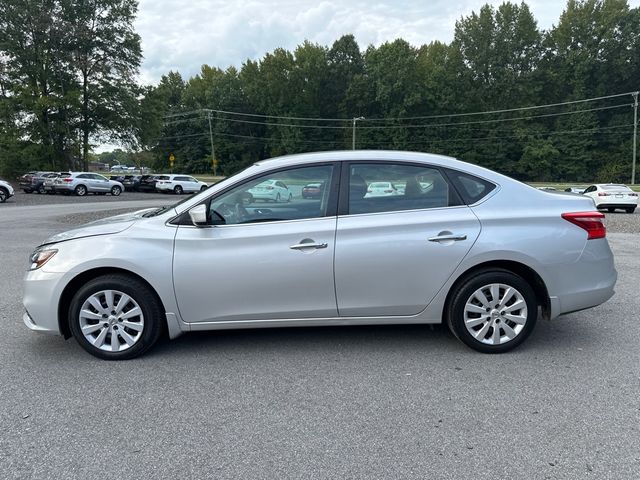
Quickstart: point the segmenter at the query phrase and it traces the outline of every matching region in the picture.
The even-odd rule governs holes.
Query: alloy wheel
[[[86,299],[79,312],[79,324],[82,334],[89,343],[95,347],[108,352],[120,352],[128,349],[137,343],[141,337],[144,329],[144,316],[141,308],[133,298],[122,292],[115,290],[103,290],[93,294]]]
[[[489,345],[500,345],[511,341],[519,335],[524,328],[528,318],[527,304],[522,293],[512,286],[500,283],[492,283],[479,288],[468,298],[464,308],[464,323],[467,330],[476,340]]]

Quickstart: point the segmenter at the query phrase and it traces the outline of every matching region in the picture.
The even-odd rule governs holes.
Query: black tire
[[[292,193],[290,193],[288,197],[287,202],[291,202],[293,197],[292,198]]]
[[[615,210],[616,209],[612,207],[608,207],[607,210],[609,213],[613,213]]]
[[[176,185],[173,190],[176,195],[181,195],[183,193],[183,189],[180,185]]]
[[[69,327],[74,337],[81,347],[91,354],[99,358],[107,360],[125,360],[134,358],[143,354],[158,341],[164,330],[163,315],[163,309],[155,293],[145,283],[134,277],[122,274],[111,274],[98,277],[88,282],[78,290],[72,299],[68,314]],[[96,347],[87,340],[81,330],[79,316],[83,303],[92,295],[103,290],[117,290],[131,297],[139,306],[144,317],[144,328],[140,337],[135,344],[125,350],[117,352],[106,351]]]
[[[455,336],[468,346],[477,351],[484,353],[504,353],[520,345],[530,334],[535,326],[538,314],[538,306],[535,293],[530,285],[521,277],[507,270],[495,268],[476,272],[458,284],[452,293],[446,313],[446,319],[449,327]],[[465,325],[464,312],[466,303],[477,290],[491,284],[502,284],[516,289],[522,296],[526,304],[527,312],[526,320],[521,330],[513,339],[497,345],[488,344],[476,339],[467,329]],[[494,327],[490,326],[485,335],[490,335]],[[479,331],[485,326],[480,323]],[[497,333],[504,332],[500,328]],[[508,324],[512,322],[507,321],[508,326],[513,327]],[[484,323],[492,321],[488,320]]]
[[[7,190],[4,188],[0,187],[0,203],[5,203],[8,198],[9,198],[9,194]]]
[[[82,185],[79,185],[75,188],[74,193],[78,196],[86,196],[88,192],[86,186]]]
[[[40,185],[37,189],[38,190],[36,190],[38,194],[44,194],[45,192],[44,185]]]
[[[119,196],[122,192],[122,191],[121,187],[117,186],[113,186],[111,190],[111,195],[114,196]]]
[[[201,192],[206,190],[207,188],[206,186],[202,186],[200,189]]]
[[[633,214],[635,210],[635,207],[629,207],[625,209],[627,213]]]
[[[30,189],[23,189],[23,192],[27,194],[33,193],[32,192],[32,190]]]
[[[281,197],[279,193],[278,192],[275,200],[275,203],[280,203]]]

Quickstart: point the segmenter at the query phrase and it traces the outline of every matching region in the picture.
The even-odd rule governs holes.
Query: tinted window
[[[489,193],[496,188],[496,185],[490,182],[475,176],[459,171],[447,169],[447,174],[458,190],[466,204],[473,204],[479,201]]]
[[[248,181],[228,191],[213,199],[210,204],[210,220],[212,224],[239,224],[275,221],[317,218],[326,216],[328,211],[330,189],[326,189],[318,195],[311,198],[302,196],[302,190],[305,185],[312,182],[318,183],[329,182],[332,176],[333,166],[328,166],[303,167],[271,173]],[[275,187],[281,182],[289,185],[289,190],[284,197],[282,190]]]
[[[90,175],[84,174],[79,174],[81,175],[77,175],[76,179],[77,178],[85,179],[90,178]]]
[[[355,214],[385,212],[419,209],[439,208],[461,204],[455,192],[437,168],[400,164],[378,164],[352,164],[349,173],[349,214]]]
[[[174,176],[174,181],[190,181],[189,177],[181,176],[176,176],[175,178]]]

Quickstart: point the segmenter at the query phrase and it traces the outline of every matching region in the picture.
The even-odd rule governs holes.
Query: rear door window
[[[377,163],[350,164],[349,173],[348,200],[348,214],[362,214],[449,207],[462,204],[459,197],[438,168],[434,167],[407,164]]]

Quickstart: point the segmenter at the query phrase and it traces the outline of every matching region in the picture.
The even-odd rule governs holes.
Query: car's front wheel
[[[626,207],[626,212],[629,213],[633,214],[635,210],[635,207],[628,207],[627,209]]]
[[[86,283],[74,296],[70,306],[68,319],[71,332],[82,348],[97,357],[108,360],[121,360],[134,358],[144,353],[157,342],[162,332],[162,308],[154,292],[143,282],[127,275],[113,274],[98,277]]]
[[[6,202],[7,198],[9,197],[8,192],[8,191],[1,187],[0,188],[0,203],[2,203]]]
[[[85,196],[87,193],[87,188],[83,185],[78,185],[75,189],[75,194],[78,196]]]
[[[502,353],[513,349],[525,340],[534,328],[537,318],[538,311],[535,293],[529,284],[521,277],[509,271],[500,269],[480,271],[460,283],[452,294],[447,313],[447,321],[452,332],[464,343],[475,350],[485,353]]]

